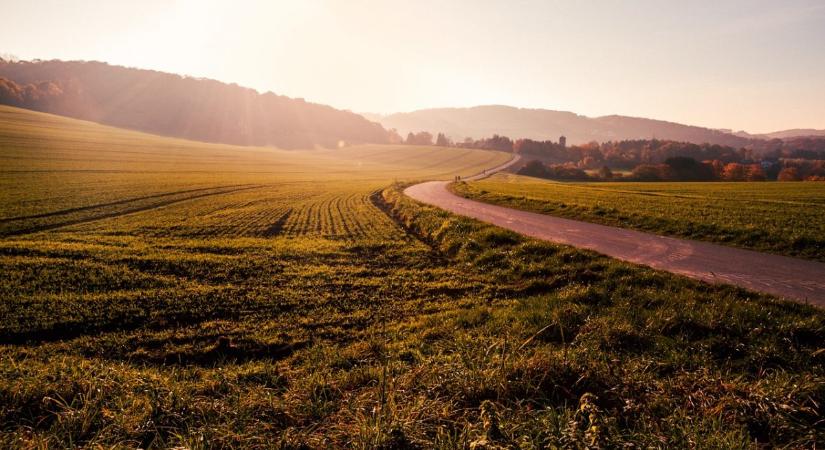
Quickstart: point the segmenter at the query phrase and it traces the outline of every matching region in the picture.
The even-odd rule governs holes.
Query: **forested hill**
[[[712,129],[658,120],[615,115],[592,118],[569,112],[540,109],[528,109],[497,105],[490,105],[467,108],[446,108],[421,110],[405,113],[399,113],[374,118],[387,128],[395,128],[403,135],[411,131],[443,132],[457,142],[467,137],[478,138],[495,135],[504,135],[514,139],[527,138],[538,140],[557,140],[560,135],[565,135],[569,144],[580,144],[592,141],[601,142],[635,139],[660,139],[695,143],[699,144],[706,143],[739,147],[747,145],[751,139]]]
[[[251,89],[212,80],[185,77],[174,74],[115,66],[99,62],[53,61],[13,62],[0,59],[0,104],[4,104],[83,119],[110,125],[163,135],[209,142],[249,145],[269,145],[284,148],[311,148],[315,146],[332,147],[341,143],[385,143],[389,135],[380,125],[354,113],[278,95],[268,92],[263,94]]]

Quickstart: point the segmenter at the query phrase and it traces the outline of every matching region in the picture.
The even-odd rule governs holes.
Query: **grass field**
[[[562,183],[509,174],[498,174],[484,180],[453,185],[452,189],[462,196],[525,210],[609,225],[636,229],[666,235],[709,241],[745,248],[816,260],[825,261],[825,183],[790,183],[744,182],[711,183],[665,182]]]
[[[0,274],[0,448],[90,447],[381,448],[479,448],[613,447],[694,448],[811,447],[825,439],[822,422],[825,412],[825,312],[724,286],[709,286],[569,248],[535,241],[404,199],[399,181],[467,175],[508,160],[500,153],[424,147],[360,147],[329,151],[290,152],[208,145],[148,136],[19,110],[0,108]]]

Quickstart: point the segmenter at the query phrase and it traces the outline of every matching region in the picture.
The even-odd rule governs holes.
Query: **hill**
[[[707,143],[733,146],[737,147],[747,145],[750,139],[711,129],[658,120],[615,115],[592,118],[569,112],[540,109],[527,109],[496,105],[487,105],[468,108],[450,108],[428,109],[376,117],[385,128],[395,128],[403,135],[411,131],[443,132],[452,138],[459,140],[466,137],[481,138],[497,134],[517,138],[529,138],[539,140],[556,140],[562,135],[566,136],[569,144],[579,144],[594,141],[600,142],[621,140],[654,138],[695,143]]]
[[[342,149],[294,151],[204,143],[151,135],[64,117],[0,105],[0,237],[33,230],[56,228],[118,217],[124,214],[147,210],[209,195],[206,203],[214,205],[240,188],[267,186],[287,191],[288,200],[280,199],[293,209],[292,219],[298,220],[303,204],[326,208],[331,182],[336,182],[337,195],[357,192],[356,202],[365,202],[369,193],[397,179],[451,178],[457,174],[469,175],[505,162],[510,156],[499,152],[414,146],[372,145],[350,146]],[[216,228],[224,227],[222,213],[214,216]],[[336,214],[346,214],[346,208],[337,204]],[[258,225],[265,226],[267,220],[258,220]],[[249,233],[248,223],[241,232]]]
[[[233,84],[155,71],[114,66],[99,62],[55,61],[12,62],[0,59],[0,104],[47,112],[155,134],[208,142],[244,145],[260,145],[287,148],[335,147],[342,141],[349,143],[387,143],[387,132],[379,125],[351,112],[277,95],[270,92],[262,93]]]
[[[786,139],[810,137],[825,137],[825,130],[809,129],[792,129],[786,130],[760,134],[750,134],[744,131],[740,131],[735,133],[737,136],[754,139]]]

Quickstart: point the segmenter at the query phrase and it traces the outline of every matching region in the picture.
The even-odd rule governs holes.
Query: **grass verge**
[[[562,183],[509,174],[497,174],[489,178],[468,183],[454,183],[449,187],[453,192],[467,198],[533,212],[665,235],[712,242],[743,248],[821,261],[825,260],[825,183],[725,182],[581,183]]]

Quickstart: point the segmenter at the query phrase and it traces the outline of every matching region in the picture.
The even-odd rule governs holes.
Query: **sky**
[[[825,128],[825,1],[819,0],[613,0],[501,0],[241,0],[227,1],[193,0],[86,0],[0,0],[3,17],[0,29],[0,53],[24,59],[96,60],[116,64],[210,78],[359,112],[388,113],[436,107],[455,107],[495,104],[571,111],[590,116],[618,114],[653,118],[709,127],[764,132],[793,128]]]

